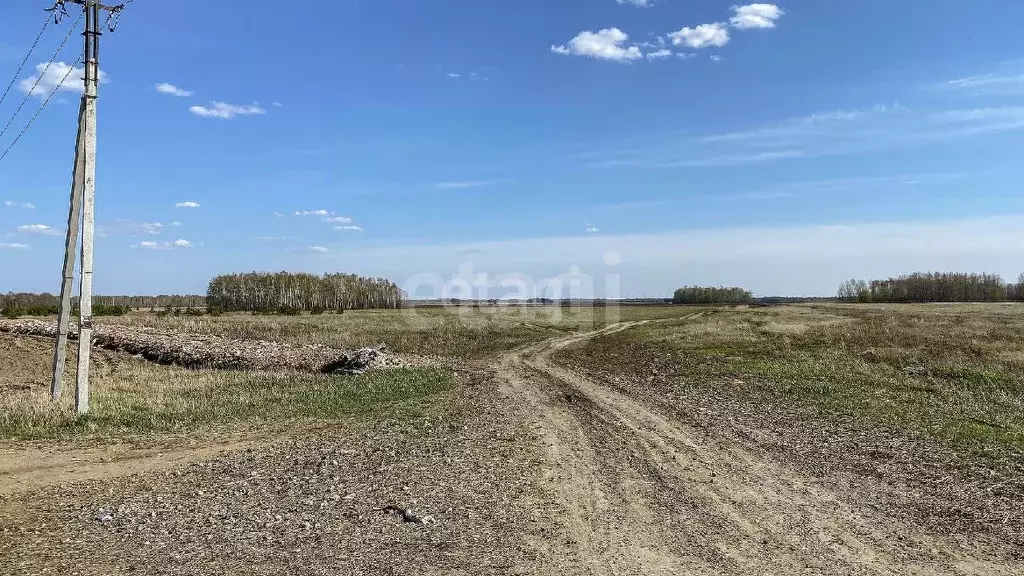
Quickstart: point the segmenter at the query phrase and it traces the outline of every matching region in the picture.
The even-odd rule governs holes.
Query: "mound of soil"
[[[236,340],[215,336],[166,332],[145,328],[132,328],[114,325],[95,326],[93,333],[93,345],[112,351],[128,353],[161,364],[199,369],[264,370],[287,369],[311,372],[360,374],[371,368],[400,367],[405,364],[401,359],[387,355],[385,345],[350,352],[318,345],[298,346],[259,340]],[[57,323],[49,321],[28,319],[0,320],[0,332],[56,338],[57,334]],[[77,328],[72,326],[69,337],[77,339]]]

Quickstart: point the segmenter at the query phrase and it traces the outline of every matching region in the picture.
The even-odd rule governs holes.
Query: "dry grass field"
[[[659,322],[588,341],[585,345],[565,350],[558,359],[705,427],[727,431],[772,450],[820,476],[852,473],[876,503],[934,524],[999,533],[1024,545],[1024,352],[1024,307],[1011,304],[921,305],[816,305],[712,309],[695,320]]]
[[[1024,555],[1024,309],[1011,305],[801,305],[765,307],[482,308],[374,311],[316,316],[163,316],[139,313],[99,321],[235,338],[352,348],[383,343],[415,363],[354,376],[301,373],[189,370],[97,350],[91,414],[72,417],[69,397],[54,405],[47,399],[51,340],[0,334],[0,573],[7,574],[392,574],[684,574],[689,573],[1012,574]],[[426,524],[406,523],[385,507],[411,508]]]

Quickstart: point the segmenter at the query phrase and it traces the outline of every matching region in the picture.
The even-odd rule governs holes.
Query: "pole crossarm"
[[[112,12],[123,10],[125,5],[121,4],[113,6],[106,5],[94,0],[65,0],[65,1],[85,6],[95,6],[100,9]]]

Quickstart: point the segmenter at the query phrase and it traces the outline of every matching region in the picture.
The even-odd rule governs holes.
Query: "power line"
[[[29,121],[18,135],[0,156],[0,163],[4,159],[13,148],[24,135],[40,115],[42,111],[48,104],[53,97],[75,69],[76,66],[81,63],[81,59],[69,67],[62,80],[54,87]]]
[[[0,130],[0,139],[6,133],[27,102],[33,95],[41,80],[67,43],[84,14],[84,11],[72,26],[49,61],[39,74],[31,88],[27,92],[25,97],[19,105],[10,119],[2,130]],[[55,86],[53,90],[46,100],[23,130],[3,155],[6,156],[13,144],[17,142],[39,114],[52,97],[55,92],[59,89],[74,70],[77,63],[71,66],[65,75],[63,80]]]
[[[17,70],[14,74],[11,81],[0,98],[0,106],[8,95],[11,89],[20,75],[25,65],[31,56],[51,21],[49,14],[47,14],[44,24],[22,61]]]

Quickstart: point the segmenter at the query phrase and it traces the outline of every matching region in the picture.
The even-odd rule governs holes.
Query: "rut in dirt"
[[[662,415],[624,393],[558,365],[551,356],[560,349],[647,323],[643,321],[614,324],[596,331],[553,339],[503,355],[498,366],[507,393],[525,403],[541,434],[548,454],[543,468],[545,488],[564,510],[557,529],[563,536],[537,543],[546,573],[621,574],[915,574],[1021,574],[1018,567],[984,544],[933,535],[860,504],[855,493],[805,475],[750,446]]]

